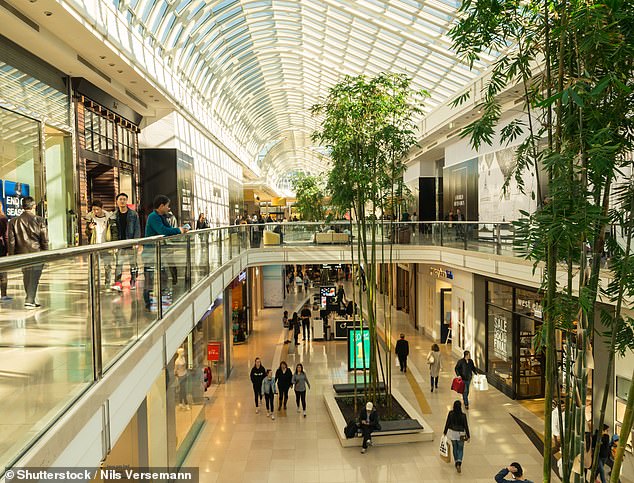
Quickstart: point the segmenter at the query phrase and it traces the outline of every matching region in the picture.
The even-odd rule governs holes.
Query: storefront
[[[139,202],[139,154],[138,139],[140,115],[84,79],[73,78],[73,95],[77,133],[78,171],[77,189],[81,213],[85,214],[89,210],[91,201],[100,200],[107,211],[113,211],[115,207],[115,198],[118,193],[127,193],[128,203],[135,208]],[[84,237],[84,226],[80,236]]]
[[[231,316],[232,331],[234,344],[240,344],[246,342],[252,330],[252,322],[250,319],[248,311],[248,295],[247,270],[240,273],[236,279],[234,279],[230,285],[231,303],[231,307],[232,311]]]
[[[535,352],[533,342],[542,325],[542,299],[535,289],[520,287],[504,283],[486,280],[486,365],[489,382],[513,399],[523,399],[544,397],[544,374],[545,362],[543,354]]]
[[[473,274],[444,266],[419,264],[417,268],[417,299],[421,301],[420,308],[417,312],[417,324],[419,329],[439,343],[451,344],[454,354],[461,355],[464,350],[474,351],[473,282]]]
[[[225,382],[230,373],[233,350],[233,342],[232,332],[228,331],[225,316],[226,313],[223,295],[220,295],[214,302],[200,320],[197,326],[197,330],[202,331],[203,337],[207,345],[206,367],[211,370],[212,384],[220,384]]]
[[[0,36],[0,197],[4,211],[10,219],[21,214],[21,199],[27,196],[33,197],[37,204],[37,213],[47,219],[51,249],[62,248],[73,243],[76,234],[75,199],[73,188],[72,136],[71,112],[68,79],[66,75],[4,37]]]

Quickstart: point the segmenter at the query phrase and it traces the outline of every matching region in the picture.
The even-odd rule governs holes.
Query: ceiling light
[[[44,15],[48,17],[49,17],[53,15],[53,13],[49,11],[44,11]]]
[[[106,59],[106,56],[102,55],[98,57],[102,60]]]
[[[131,84],[135,84],[138,82],[134,80],[131,80],[130,82]]]
[[[110,63],[108,64],[110,67],[114,67],[116,65],[114,63]]]
[[[123,70],[118,70],[116,71],[120,74],[123,73]]]

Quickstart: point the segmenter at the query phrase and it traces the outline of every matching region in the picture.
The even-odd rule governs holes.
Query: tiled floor
[[[357,448],[342,448],[336,436],[321,395],[333,384],[348,381],[346,342],[302,342],[296,355],[287,355],[283,342],[281,319],[282,309],[265,309],[254,325],[255,330],[247,344],[235,348],[233,373],[227,383],[219,387],[207,406],[207,422],[184,465],[200,467],[202,482],[377,482],[452,482],[489,483],[499,469],[515,461],[521,462],[528,477],[537,480],[541,472],[541,456],[511,417],[511,413],[531,424],[539,424],[538,417],[494,389],[482,393],[473,392],[469,417],[472,439],[466,446],[462,474],[457,474],[453,466],[443,463],[438,456],[438,439],[443,429],[446,415],[456,396],[449,388],[455,361],[447,349],[443,347],[444,369],[440,379],[440,391],[429,393],[425,360],[431,341],[414,333],[403,315],[396,312],[395,333],[402,331],[407,334],[412,352],[409,362],[413,378],[406,378],[394,367],[393,383],[413,404],[418,405],[411,384],[418,383],[431,410],[425,417],[436,433],[436,441],[395,446],[376,446],[363,456]],[[252,390],[248,375],[255,356],[261,357],[265,367],[277,366],[280,357],[286,357],[290,367],[302,361],[311,382],[311,388],[308,392],[308,414],[305,419],[295,411],[293,393],[289,410],[278,415],[275,422],[265,416],[265,412],[255,413]],[[286,309],[293,309],[298,300],[291,298]]]

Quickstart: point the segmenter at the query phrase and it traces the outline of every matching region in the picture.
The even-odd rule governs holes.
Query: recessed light
[[[53,13],[49,11],[44,11],[44,15],[48,17],[49,17],[53,15]]]
[[[123,73],[123,70],[118,70],[116,71],[120,74]]]
[[[160,102],[159,99],[155,99],[155,102]]]
[[[134,80],[131,80],[130,82],[131,84],[135,84],[138,82]]]
[[[143,90],[143,93],[148,93],[148,90]]]
[[[102,55],[98,57],[102,60],[106,59],[106,56]]]
[[[110,67],[114,67],[116,65],[114,63],[110,63],[108,64]]]
[[[29,0],[31,4],[32,3],[36,3],[38,1],[36,0]]]

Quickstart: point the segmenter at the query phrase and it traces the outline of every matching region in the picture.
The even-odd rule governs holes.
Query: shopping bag
[[[447,463],[451,463],[451,454],[449,450],[449,442],[446,436],[444,435],[440,438],[439,454],[441,458],[441,459]]]
[[[486,378],[486,375],[483,374],[473,375],[473,381],[472,383],[475,389],[479,391],[487,391],[488,389],[488,382]]]
[[[461,377],[455,377],[452,382],[451,389],[459,393],[459,394],[463,394],[465,389],[465,384]]]

